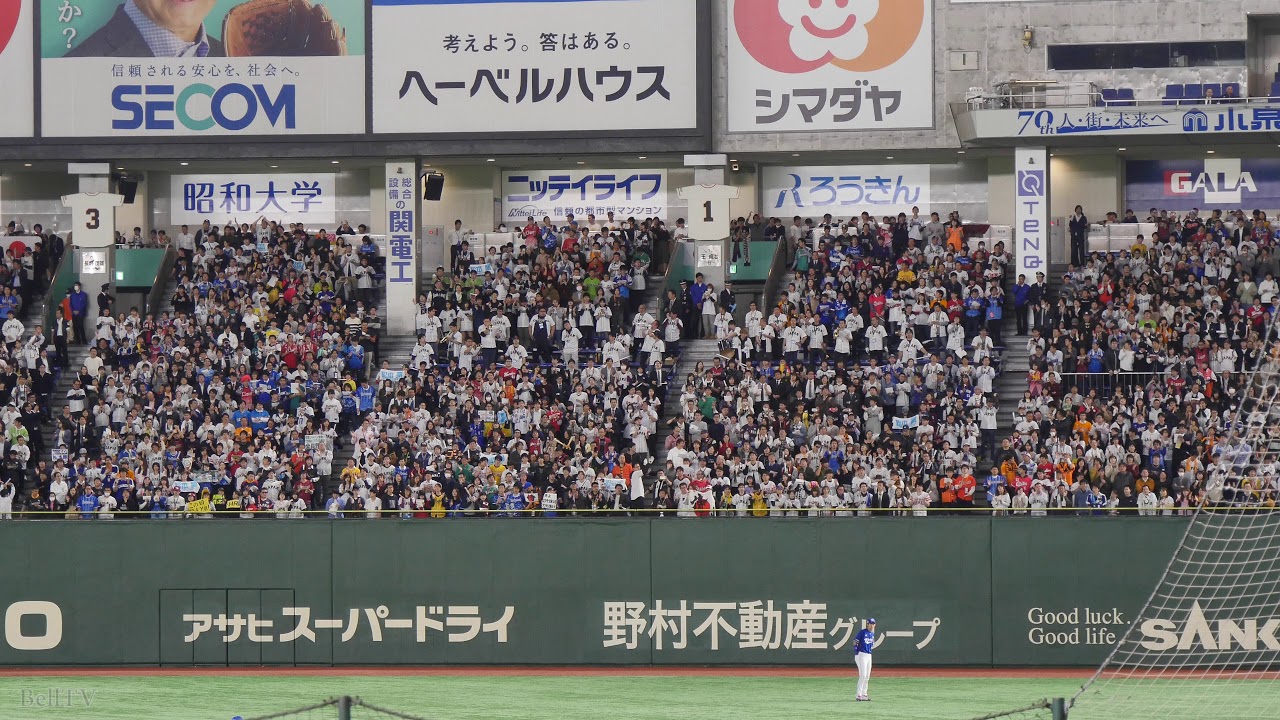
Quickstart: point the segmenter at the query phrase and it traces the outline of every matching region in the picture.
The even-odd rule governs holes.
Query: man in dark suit
[[[222,42],[208,36],[203,22],[215,5],[216,0],[127,0],[119,6],[108,22],[67,53],[67,57],[221,57],[225,54]]]

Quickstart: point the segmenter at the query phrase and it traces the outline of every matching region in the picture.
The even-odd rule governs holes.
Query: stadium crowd
[[[503,246],[475,248],[459,222],[449,236],[449,261],[421,286],[413,352],[398,368],[379,357],[378,246],[345,224],[334,234],[276,225],[182,228],[172,239],[180,255],[172,311],[154,318],[100,308],[88,339],[93,345],[58,418],[52,462],[13,439],[0,488],[0,515],[14,505],[101,518],[127,508],[162,517],[223,512],[294,517],[311,508],[333,517],[563,516],[593,512],[682,516],[814,516],[957,513],[1183,513],[1205,499],[1274,504],[1275,472],[1224,488],[1213,480],[1225,469],[1253,468],[1249,442],[1222,445],[1223,429],[1239,419],[1242,369],[1280,356],[1261,336],[1280,299],[1272,226],[1264,217],[1153,214],[1159,231],[1121,253],[1084,255],[1051,291],[1044,278],[1009,277],[1011,258],[1004,244],[968,236],[957,214],[874,218],[865,213],[847,221],[743,217],[731,228],[733,238],[777,241],[794,275],[771,308],[738,308],[732,287],[716,288],[697,276],[652,308],[642,302],[650,260],[681,239],[682,222],[669,232],[660,220],[531,221]],[[1027,345],[1030,369],[1022,400],[1000,400],[994,391],[1004,344]],[[668,377],[683,341],[714,337],[721,353],[680,379]],[[6,420],[22,414],[49,404],[16,402],[6,408]],[[352,458],[333,468],[334,449],[349,445]],[[1071,225],[1074,234],[1089,225],[1082,209]],[[1013,433],[996,443],[1004,423]]]

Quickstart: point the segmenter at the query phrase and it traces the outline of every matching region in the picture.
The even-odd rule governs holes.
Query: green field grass
[[[248,718],[312,704],[336,695],[353,695],[382,707],[435,720],[672,720],[736,718],[821,720],[852,717],[881,720],[962,720],[990,712],[1024,706],[1038,698],[1069,694],[1080,686],[1077,680],[883,678],[872,682],[872,703],[855,703],[852,678],[588,676],[556,677],[460,677],[396,676],[391,669],[386,676],[270,677],[211,675],[206,677],[90,676],[0,677],[0,718],[16,720],[226,720],[238,715]],[[36,707],[35,693],[50,695],[50,689],[60,690],[62,705],[71,690],[72,707]],[[334,720],[336,712],[303,715],[299,720]],[[357,710],[352,720],[372,719],[370,712]],[[93,695],[86,708],[82,691]]]
[[[1078,678],[917,678],[885,677],[872,680],[872,703],[853,703],[853,677],[760,677],[640,676],[632,675],[464,677],[396,674],[392,668],[385,675],[333,676],[264,675],[102,676],[87,675],[0,677],[0,719],[9,720],[230,720],[236,716],[250,718],[305,706],[339,695],[357,696],[377,706],[432,720],[692,720],[729,718],[827,720],[963,720],[1025,706],[1040,698],[1070,696],[1081,686]],[[1120,703],[1082,703],[1069,719],[1166,717],[1207,718],[1275,718],[1280,682],[1254,683],[1216,682],[1207,685],[1170,681],[1135,686]],[[329,708],[286,720],[336,720],[336,710]],[[385,716],[357,707],[351,720],[387,720]],[[57,690],[60,707],[39,706],[38,697],[52,698]],[[1012,720],[1038,720],[1049,716],[1046,712],[1018,716]]]

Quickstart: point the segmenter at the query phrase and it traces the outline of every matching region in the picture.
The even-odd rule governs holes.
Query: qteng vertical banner
[[[0,0],[0,76],[3,80],[3,102],[6,108],[0,115],[0,137],[31,137],[34,133],[34,85],[32,29],[33,13],[28,0]]]
[[[45,137],[182,137],[345,134],[365,132],[365,4],[361,0],[102,0],[40,0],[41,128]]]
[[[729,132],[789,132],[929,128],[934,126],[933,0],[728,0],[728,60],[727,79]]]
[[[377,133],[420,133],[549,132],[694,129],[697,125],[697,1],[687,0],[372,0],[373,43],[372,72],[373,130]]]
[[[1015,151],[1015,232],[1017,273],[1026,276],[1028,282],[1034,282],[1037,272],[1048,272],[1049,256],[1049,170],[1047,149],[1043,147],[1017,147]]]

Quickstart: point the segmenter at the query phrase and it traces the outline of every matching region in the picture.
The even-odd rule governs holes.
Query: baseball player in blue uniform
[[[868,685],[872,667],[872,654],[875,643],[875,635],[876,619],[868,618],[864,629],[860,630],[855,637],[854,643],[855,661],[858,671],[858,679],[856,701],[869,701]]]

